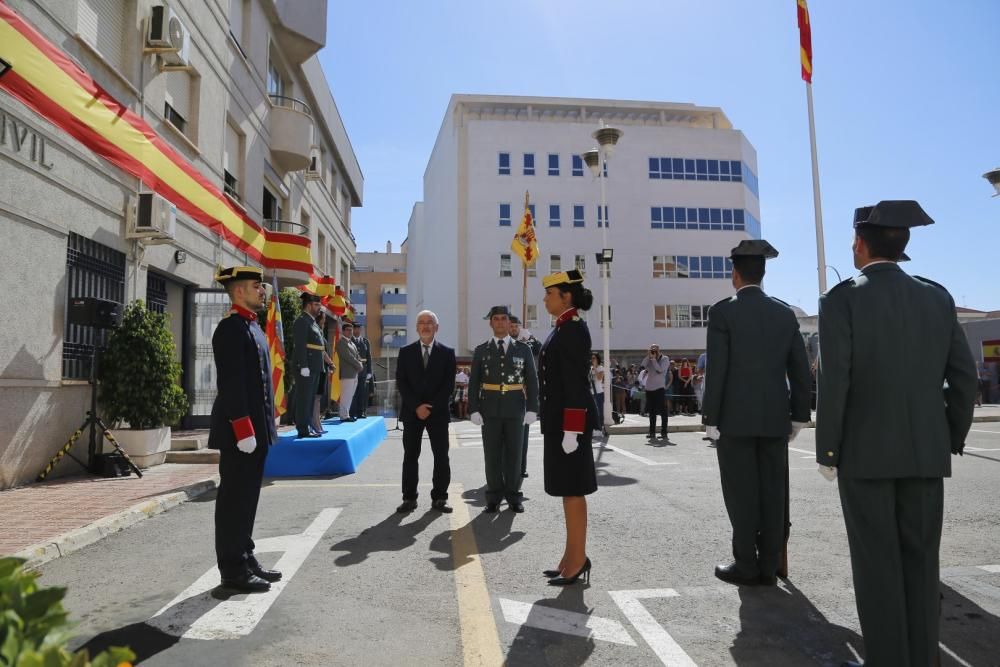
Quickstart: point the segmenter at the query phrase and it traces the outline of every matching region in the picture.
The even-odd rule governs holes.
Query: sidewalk
[[[216,488],[218,483],[217,466],[200,464],[163,464],[145,470],[141,479],[133,475],[126,478],[102,478],[88,475],[68,477],[12,489],[0,491],[0,555],[14,555],[28,559],[29,566],[35,566],[74,551],[197,496]]]

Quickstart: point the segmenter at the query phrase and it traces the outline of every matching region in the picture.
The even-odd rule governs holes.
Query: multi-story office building
[[[261,228],[309,236],[315,268],[347,286],[355,252],[349,212],[361,203],[364,179],[316,54],[326,44],[326,0],[226,0],[222,2],[126,0],[8,0],[12,11],[64,52],[109,95],[143,119],[168,146]],[[210,341],[214,326],[226,311],[226,298],[212,279],[217,265],[246,264],[249,258],[201,224],[154,196],[153,207],[162,213],[154,238],[135,235],[140,183],[61,130],[58,123],[26,107],[0,87],[0,257],[6,284],[0,302],[7,317],[0,340],[0,488],[32,479],[78,425],[89,406],[89,359],[101,333],[66,323],[67,300],[76,297],[98,297],[124,303],[143,298],[150,308],[171,314],[177,356],[184,368],[183,383],[192,404],[185,424],[205,424],[214,397],[215,381]],[[0,40],[0,59],[9,44]],[[26,64],[12,61],[13,73]],[[85,442],[74,453],[87,451]]]
[[[408,226],[408,315],[425,308],[436,311],[441,321],[440,337],[465,357],[490,333],[482,318],[492,304],[509,304],[519,313],[522,305],[522,266],[509,247],[523,214],[525,192],[529,193],[541,255],[528,277],[527,327],[544,340],[552,321],[543,308],[540,275],[580,267],[596,300],[587,316],[596,349],[601,342],[600,279],[595,255],[602,249],[602,226],[607,219],[608,246],[614,249],[609,295],[612,357],[643,350],[654,341],[669,353],[692,354],[704,349],[708,306],[732,292],[729,251],[743,239],[761,237],[756,150],[720,109],[686,104],[585,99],[458,95],[451,99],[424,175],[424,198],[414,208]],[[606,213],[600,211],[600,187],[579,155],[597,144],[591,137],[601,121],[624,132],[606,169]]]
[[[356,310],[356,321],[365,326],[365,335],[370,339],[373,358],[396,358],[400,347],[406,344],[408,334],[407,317],[406,263],[407,259],[407,242],[403,241],[399,252],[393,252],[391,242],[387,242],[386,252],[361,252],[357,253],[351,276],[350,299]]]

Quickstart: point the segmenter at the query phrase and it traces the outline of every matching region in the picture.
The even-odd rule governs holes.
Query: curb
[[[27,569],[36,568],[47,562],[79,550],[104,538],[204,494],[217,488],[219,483],[219,476],[215,474],[212,478],[191,484],[177,491],[161,495],[134,505],[124,510],[97,520],[89,524],[26,548],[12,555],[27,561],[23,566]]]

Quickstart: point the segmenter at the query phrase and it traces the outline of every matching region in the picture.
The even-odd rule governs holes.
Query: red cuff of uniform
[[[582,409],[564,408],[563,415],[563,431],[579,433],[583,433],[585,429],[586,417],[586,410]]]
[[[232,421],[231,423],[236,440],[239,441],[255,435],[253,424],[249,416],[245,416],[237,420]]]

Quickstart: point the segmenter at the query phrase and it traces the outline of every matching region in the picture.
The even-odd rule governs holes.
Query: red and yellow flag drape
[[[1,88],[110,163],[136,177],[148,188],[164,197],[197,222],[230,243],[287,284],[308,280],[313,270],[309,239],[295,234],[270,232],[262,228],[226,198],[220,188],[209,180],[156,133],[143,119],[109,94],[63,52],[0,0],[0,57],[12,66],[0,79]]]
[[[800,39],[801,75],[804,81],[811,84],[812,80],[812,57],[811,30],[809,13],[806,0],[797,0],[797,14]]]
[[[511,248],[513,252],[519,256],[525,266],[533,266],[539,254],[539,249],[535,232],[535,227],[533,217],[529,206],[527,193],[526,195],[524,213],[520,224],[511,243]]]
[[[272,278],[273,289],[267,312],[266,327],[265,332],[269,350],[274,398],[275,417],[279,417],[287,411],[287,397],[285,393],[284,383],[285,363],[284,337],[278,289],[276,279]]]

